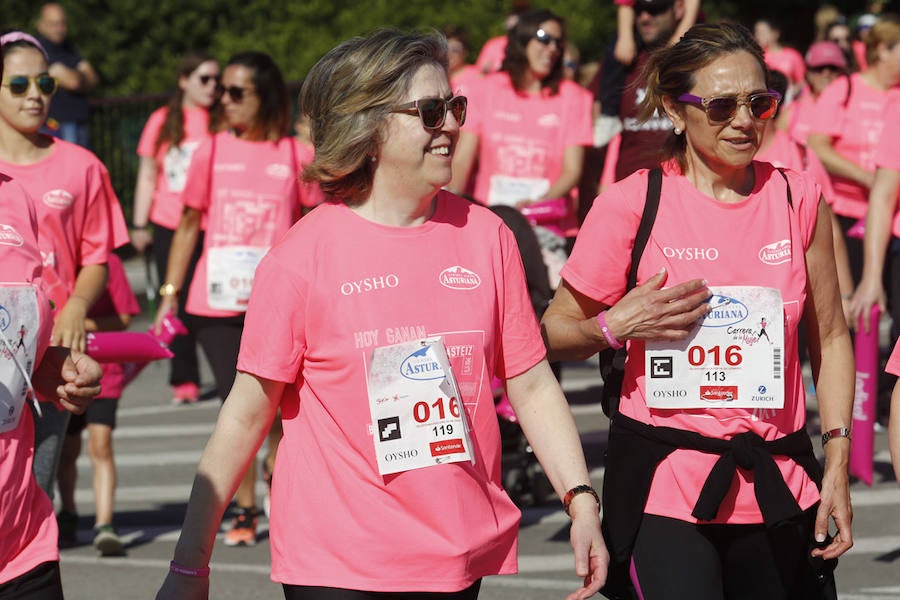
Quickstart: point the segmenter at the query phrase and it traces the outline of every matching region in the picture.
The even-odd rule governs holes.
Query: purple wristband
[[[623,343],[618,340],[611,331],[606,321],[606,309],[597,315],[597,321],[601,331],[610,348],[616,350],[623,348]]]
[[[210,573],[210,569],[208,566],[200,568],[194,568],[180,565],[173,560],[170,563],[170,571],[177,574],[186,576],[203,578],[208,577]]]

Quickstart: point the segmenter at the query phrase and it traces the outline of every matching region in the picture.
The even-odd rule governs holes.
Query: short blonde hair
[[[385,122],[393,107],[402,101],[419,69],[427,65],[436,65],[447,71],[447,39],[437,32],[407,33],[385,27],[363,37],[354,37],[338,45],[317,62],[304,81],[300,94],[300,107],[310,120],[311,135],[315,150],[315,159],[303,171],[304,180],[317,182],[325,193],[349,203],[358,202],[366,198],[371,189],[375,165],[370,158],[376,157],[383,140]]]

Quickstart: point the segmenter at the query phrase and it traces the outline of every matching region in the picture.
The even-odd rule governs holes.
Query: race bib
[[[433,337],[420,340],[374,348],[368,368],[367,378],[370,409],[374,431],[373,441],[380,475],[385,475],[452,462],[474,461],[466,414],[456,379],[453,374],[442,337]]]
[[[207,285],[209,307],[216,309],[242,312],[246,311],[251,291],[256,268],[268,249],[264,247],[244,246],[223,246],[209,248],[207,252]]]
[[[550,189],[550,181],[545,178],[529,178],[500,175],[493,175],[490,179],[490,186],[488,200],[488,205],[505,205],[514,206],[524,200],[534,200],[544,195]]]
[[[31,285],[8,284],[0,284],[0,334],[3,338],[0,342],[0,434],[16,428],[26,400],[37,352],[37,339],[40,323],[40,316],[35,289]]]
[[[712,310],[688,338],[678,342],[647,342],[645,356],[647,406],[651,408],[666,409],[701,408],[735,408],[778,409],[784,406],[783,356],[784,340],[784,310],[780,291],[774,288],[750,286],[710,287]]]

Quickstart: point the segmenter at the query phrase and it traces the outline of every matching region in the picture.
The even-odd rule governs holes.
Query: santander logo
[[[470,290],[479,287],[481,282],[480,278],[476,273],[457,265],[443,270],[439,276],[439,280],[442,285],[448,288],[458,290]]]
[[[791,242],[788,238],[780,241],[772,243],[762,247],[759,251],[758,256],[761,262],[770,265],[778,265],[790,261],[792,256],[792,251]]]
[[[19,247],[23,245],[24,241],[23,237],[19,234],[15,228],[9,225],[0,224],[0,245],[5,245]]]
[[[42,198],[43,201],[47,206],[58,209],[65,209],[71,206],[74,201],[74,196],[66,190],[58,189],[54,190],[51,190],[45,193]]]

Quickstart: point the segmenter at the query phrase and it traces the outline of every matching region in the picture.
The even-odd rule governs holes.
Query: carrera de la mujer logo
[[[737,299],[719,294],[713,294],[708,301],[712,308],[705,318],[701,325],[703,327],[726,327],[735,325],[745,320],[749,315],[749,311],[746,305]]]
[[[401,374],[404,378],[421,381],[440,379],[444,377],[444,370],[429,352],[429,345],[414,352],[404,359],[401,364]]]

